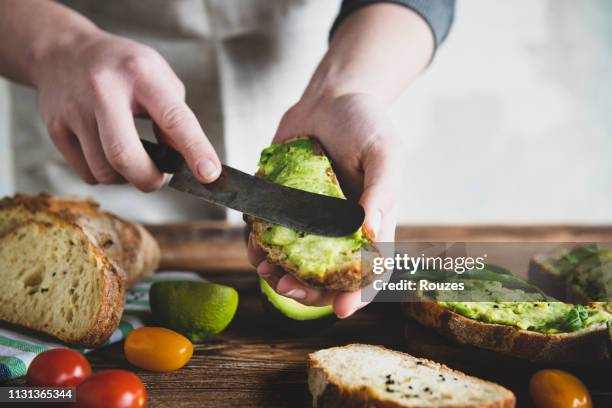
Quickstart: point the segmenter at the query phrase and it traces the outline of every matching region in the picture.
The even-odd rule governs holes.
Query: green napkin
[[[53,348],[63,348],[67,346],[44,335],[39,335],[30,330],[24,330],[0,323],[0,381],[25,376],[28,367],[33,358],[40,353]],[[180,280],[206,281],[198,275],[188,272],[161,272],[144,279],[128,289],[124,311],[120,324],[105,344],[101,347],[118,342],[125,338],[133,329],[144,326],[150,316],[149,299],[148,300],[150,286],[157,281]],[[93,351],[93,349],[76,349],[80,352],[85,353]]]

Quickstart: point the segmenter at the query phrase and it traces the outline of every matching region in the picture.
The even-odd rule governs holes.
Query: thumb
[[[383,141],[368,149],[363,161],[364,177],[364,187],[360,202],[365,211],[365,228],[375,241],[394,241],[395,219],[396,190],[401,172],[401,162],[397,153],[399,147],[390,141]]]

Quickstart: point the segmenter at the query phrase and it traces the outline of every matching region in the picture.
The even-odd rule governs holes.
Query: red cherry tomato
[[[88,377],[91,375],[91,368],[88,362],[82,354],[70,349],[51,349],[36,356],[32,361],[28,369],[26,377],[26,382],[28,386],[67,387],[76,387]]]
[[[77,408],[140,408],[146,406],[147,394],[144,385],[137,375],[128,371],[112,369],[99,372],[93,375],[83,382],[77,389]]]

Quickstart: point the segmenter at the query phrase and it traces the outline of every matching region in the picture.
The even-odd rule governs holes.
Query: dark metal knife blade
[[[237,210],[245,214],[270,222],[287,226],[297,230],[323,236],[346,236],[356,231],[362,226],[365,215],[363,208],[356,202],[303,191],[267,181],[253,176],[223,164],[221,176],[214,183],[204,184],[196,179],[178,152],[164,145],[142,140],[145,149],[161,172],[173,174],[169,186],[175,189],[213,203]]]

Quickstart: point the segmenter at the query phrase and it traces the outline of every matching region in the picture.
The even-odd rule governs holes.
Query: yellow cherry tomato
[[[124,344],[124,352],[127,359],[133,365],[147,370],[159,372],[167,372],[176,370],[184,366],[190,359],[193,353],[193,345],[187,338],[180,334],[168,329],[159,327],[143,327],[134,330],[128,334]]]
[[[589,392],[584,384],[575,376],[565,371],[554,369],[545,369],[537,372],[532,376],[529,386],[531,397],[537,408],[592,408],[592,400]]]

